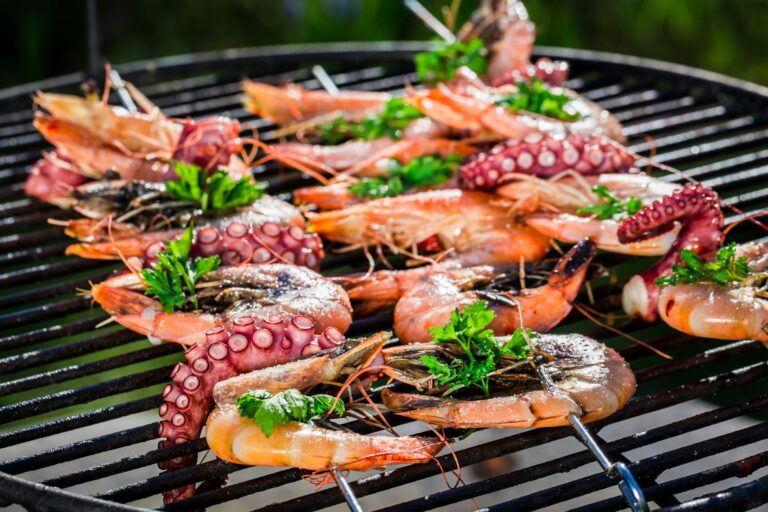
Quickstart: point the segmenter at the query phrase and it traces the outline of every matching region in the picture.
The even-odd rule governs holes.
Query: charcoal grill
[[[188,483],[203,483],[204,489],[189,500],[164,507],[168,510],[314,510],[343,505],[344,497],[336,486],[316,492],[297,469],[243,468],[207,456],[197,466],[159,475],[155,463],[193,452],[205,452],[205,440],[171,448],[155,449],[160,392],[182,350],[173,344],[156,346],[117,326],[99,326],[106,316],[75,291],[109,274],[117,265],[60,256],[67,242],[60,230],[45,223],[48,218],[66,218],[68,214],[24,197],[21,186],[28,167],[47,146],[31,125],[30,94],[39,89],[75,93],[87,75],[78,73],[0,91],[0,427],[0,500],[36,510],[135,510],[161,506],[160,492]],[[651,506],[665,510],[746,510],[768,503],[768,424],[766,420],[768,352],[758,341],[716,342],[688,337],[664,327],[622,322],[619,327],[675,357],[668,361],[573,313],[557,331],[579,331],[619,349],[638,375],[639,392],[622,411],[587,428],[609,459],[628,467]],[[768,206],[768,89],[704,71],[648,60],[592,52],[540,48],[537,54],[570,60],[573,72],[567,85],[614,112],[625,125],[630,148],[683,170],[723,196],[729,225]],[[436,464],[403,467],[383,474],[350,475],[349,487],[365,510],[397,511],[486,507],[490,510],[620,510],[628,507],[613,478],[605,473],[571,428],[479,432],[458,443],[456,454],[438,458],[444,472],[461,465],[464,485],[447,487]],[[396,90],[413,80],[411,54],[425,48],[425,43],[380,43],[274,47],[180,56],[117,66],[124,79],[132,81],[167,114],[179,117],[227,114],[240,120],[246,133],[256,129],[268,141],[272,125],[241,110],[238,79],[247,76],[274,83],[292,80],[312,89],[320,86],[308,69],[322,63],[340,88]],[[268,182],[272,193],[285,195],[308,180],[294,172],[266,165],[253,171]],[[331,255],[324,263],[325,272],[359,271],[367,265],[360,254]],[[618,310],[619,286],[609,281],[592,288],[600,308]],[[352,336],[390,327],[392,318],[385,314],[353,323]],[[605,260],[616,276],[625,279],[639,261],[607,254]],[[751,222],[743,222],[728,236],[737,241],[764,237],[766,233]],[[225,475],[230,477],[223,487],[204,484]],[[403,432],[419,431],[423,426],[403,423]]]

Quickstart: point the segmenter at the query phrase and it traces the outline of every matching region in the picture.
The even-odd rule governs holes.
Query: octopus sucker
[[[625,286],[622,298],[623,307],[628,314],[641,317],[647,321],[654,321],[658,316],[658,306],[659,288],[656,284],[656,280],[668,272],[679,259],[680,250],[685,249],[692,251],[704,260],[713,256],[722,243],[724,236],[722,230],[724,219],[719,198],[713,190],[704,187],[698,183],[688,183],[681,189],[662,199],[644,207],[634,215],[626,219],[618,228],[617,235],[620,242],[625,244],[659,236],[672,229],[677,222],[682,225],[676,238],[669,250],[656,264],[643,274],[633,276]]]
[[[161,421],[158,434],[161,438],[160,447],[182,444],[197,439],[213,405],[213,391],[217,383],[244,373],[290,361],[342,346],[345,341],[344,335],[337,329],[329,327],[319,334],[315,333],[315,322],[307,316],[295,315],[285,319],[276,316],[260,322],[249,316],[234,319],[230,330],[218,325],[207,331],[205,344],[191,347],[185,351],[186,362],[177,364],[171,372],[172,383],[167,385],[163,391],[163,403],[160,408]],[[197,454],[189,455],[158,463],[160,468],[169,471],[196,464]],[[194,484],[164,493],[166,504],[194,495]]]
[[[459,183],[462,188],[468,190],[494,191],[515,173],[523,173],[545,178],[549,178],[570,170],[583,175],[628,172],[635,168],[637,157],[625,147],[603,135],[592,135],[572,134],[565,136],[551,135],[535,132],[523,138],[514,138],[498,144],[486,153],[480,153],[470,156],[462,165],[459,171]]]

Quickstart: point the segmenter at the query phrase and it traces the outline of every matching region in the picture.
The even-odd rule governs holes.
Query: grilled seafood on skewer
[[[185,352],[186,363],[179,363],[174,369],[171,376],[173,383],[167,385],[163,392],[163,404],[160,409],[161,422],[159,431],[160,447],[182,444],[197,439],[214,403],[214,391],[223,381],[233,383],[240,381],[230,379],[240,374],[261,375],[258,371],[251,374],[245,373],[269,367],[280,368],[284,363],[300,360],[293,364],[312,371],[311,375],[330,379],[346,374],[347,368],[375,356],[387,337],[381,335],[365,340],[346,340],[341,332],[330,326],[320,334],[314,333],[314,322],[311,318],[298,315],[284,320],[278,317],[261,321],[248,316],[235,319],[229,332],[219,325],[206,333],[206,344],[192,347]],[[193,465],[198,457],[194,454],[161,463],[161,469],[172,470]],[[188,497],[194,493],[194,486],[190,485],[164,493],[166,503]],[[235,384],[223,385],[224,392],[240,387]],[[262,389],[275,389],[261,379]]]
[[[559,260],[543,286],[515,291],[514,286],[519,268],[513,265],[489,265],[463,268],[449,264],[436,268],[426,267],[401,271],[380,271],[358,281],[352,281],[347,293],[352,300],[397,301],[394,314],[394,328],[402,343],[428,342],[432,337],[429,330],[446,323],[457,308],[462,309],[482,299],[488,301],[495,316],[489,327],[496,334],[506,334],[523,325],[538,331],[546,332],[556,326],[569,312],[584,281],[587,270],[595,251],[595,245],[586,240],[576,245]],[[510,275],[506,270],[518,270]]]
[[[548,239],[530,228],[518,224],[510,214],[508,203],[483,193],[455,190],[440,190],[375,200],[338,211],[311,214],[308,229],[330,240],[356,247],[383,246],[395,252],[417,256],[420,250],[428,252],[447,252],[464,264],[471,265],[516,262],[522,258],[528,261],[536,261],[542,258],[549,248]]]
[[[412,99],[421,112],[432,120],[455,129],[487,132],[499,138],[520,138],[532,133],[539,133],[563,137],[573,134],[590,135],[603,135],[620,142],[624,140],[621,125],[612,115],[596,104],[579,96],[575,92],[559,88],[552,88],[535,79],[530,85],[520,81],[516,86],[508,85],[497,88],[487,86],[469,69],[461,67],[451,84],[440,84],[426,91],[416,91],[411,94]],[[545,96],[550,100],[545,102],[533,98]]]
[[[658,312],[662,320],[674,328],[693,336],[731,340],[753,339],[768,343],[768,292],[766,288],[768,281],[768,242],[763,241],[738,245],[732,244],[719,250],[713,261],[702,260],[693,253],[682,253],[681,264],[673,268],[672,276],[663,277],[658,283],[662,286],[658,301]]]
[[[376,172],[368,172],[364,177],[358,177],[347,174],[340,174],[333,178],[328,185],[301,188],[294,192],[294,200],[300,204],[311,204],[322,210],[333,210],[340,209],[369,200],[384,197],[395,197],[402,194],[422,191],[437,188],[455,188],[456,182],[455,178],[456,170],[461,162],[461,155],[475,150],[461,147],[452,141],[445,141],[444,152],[415,157],[409,160],[385,159],[376,164]],[[455,150],[462,152],[451,152]]]
[[[192,296],[181,296],[176,311],[169,311],[168,304],[144,294],[145,288],[142,278],[134,274],[122,274],[92,286],[91,292],[95,301],[120,324],[140,334],[159,339],[190,345],[205,343],[205,333],[219,324],[228,328],[236,317],[249,316],[261,320],[284,315],[303,315],[314,319],[316,332],[321,333],[328,327],[334,327],[344,333],[351,322],[351,308],[348,297],[342,288],[305,267],[281,264],[225,266],[200,276]]]
[[[292,363],[259,370],[224,381],[216,385],[214,396],[218,407],[210,414],[206,426],[206,438],[211,449],[222,459],[239,464],[277,466],[290,466],[312,470],[368,470],[394,464],[421,463],[431,460],[444,445],[440,440],[420,437],[408,437],[366,436],[348,431],[331,430],[333,423],[323,422],[322,426],[311,424],[311,416],[322,416],[326,410],[338,412],[337,400],[327,395],[319,395],[326,401],[318,412],[317,396],[307,396],[300,393],[316,385],[332,382],[341,383],[371,362],[390,335],[382,332],[362,342],[353,342]],[[265,422],[259,410],[267,400],[272,400],[271,407],[279,406],[278,400],[287,401],[289,396],[292,404],[305,403],[315,412],[302,418],[283,418],[273,424],[271,419]]]
[[[679,229],[677,224],[668,232],[626,243],[618,242],[617,228],[624,218],[637,212],[642,206],[675,192],[678,186],[641,174],[636,168],[639,157],[614,141],[598,136],[585,137],[575,135],[564,138],[532,134],[522,139],[513,139],[497,145],[489,151],[476,154],[467,159],[459,169],[459,183],[462,189],[494,192],[513,201],[516,212],[527,213],[525,223],[540,232],[562,242],[574,243],[586,237],[594,241],[599,248],[613,252],[641,255],[662,255],[669,249]]]
[[[165,117],[142,96],[140,103],[152,109],[148,114],[130,113],[119,107],[110,106],[92,94],[85,98],[51,93],[38,93],[35,97],[35,104],[47,113],[37,112],[34,121],[35,128],[56,148],[55,153],[48,155],[34,166],[24,188],[28,195],[62,206],[69,206],[68,193],[72,187],[91,179],[101,178],[109,171],[115,171],[122,179],[158,182],[176,178],[169,161],[181,161],[200,166],[207,170],[224,169],[235,178],[248,177],[248,168],[237,155],[242,151],[238,121],[225,118],[211,118],[200,120],[178,120]]]
[[[94,182],[75,188],[73,209],[87,218],[67,221],[64,225],[66,234],[83,242],[67,248],[67,253],[89,258],[108,259],[134,256],[141,257],[154,243],[169,240],[178,234],[180,230],[192,225],[216,229],[221,237],[253,241],[249,246],[254,251],[270,250],[280,258],[286,250],[303,246],[316,253],[313,258],[320,257],[319,240],[304,234],[301,229],[305,221],[299,211],[286,202],[263,194],[262,188],[245,180],[233,181],[220,171],[208,176],[200,167],[176,165],[181,174],[180,181],[173,184],[115,180]],[[244,240],[235,240],[222,242],[209,230],[210,240],[200,240],[209,248],[208,255],[217,248],[233,249],[239,244],[239,261],[248,260]],[[260,257],[253,253],[254,261],[263,262],[272,258]]]
[[[537,77],[545,82],[558,86],[562,85],[568,75],[568,63],[561,61],[553,61],[543,57],[532,63],[531,58],[535,37],[535,29],[521,0],[483,0],[480,6],[473,14],[470,20],[463,26],[458,35],[461,41],[470,41],[475,37],[481,37],[489,51],[489,60],[485,75],[486,81],[495,86],[527,80]]]
[[[352,119],[358,119],[369,113],[381,110],[386,102],[391,99],[391,95],[381,92],[353,91],[342,91],[337,95],[332,95],[324,91],[318,91],[308,90],[293,84],[284,87],[280,87],[268,84],[246,80],[243,81],[244,99],[244,108],[254,114],[280,124],[296,121],[329,113],[344,112]]]
[[[519,329],[511,336],[497,338],[486,328],[493,319],[493,313],[486,309],[484,303],[475,303],[461,312],[457,310],[445,326],[433,329],[435,343],[406,345],[384,350],[385,373],[394,379],[415,386],[421,393],[382,391],[382,402],[397,414],[443,427],[460,428],[517,428],[561,426],[568,424],[568,415],[573,414],[586,422],[604,418],[623,407],[636,390],[636,380],[626,362],[613,350],[583,335],[550,335]]]
[[[724,236],[721,230],[724,220],[719,197],[713,190],[705,188],[701,185],[690,183],[660,200],[645,206],[639,211],[622,222],[617,232],[618,240],[622,243],[631,243],[636,241],[658,236],[673,229],[677,223],[681,224],[680,230],[673,244],[667,252],[656,264],[643,274],[633,276],[624,288],[622,298],[623,309],[630,315],[641,317],[647,321],[654,321],[658,316],[658,306],[659,290],[657,280],[669,272],[678,261],[682,250],[687,250],[703,260],[709,260],[714,256],[721,244]]]

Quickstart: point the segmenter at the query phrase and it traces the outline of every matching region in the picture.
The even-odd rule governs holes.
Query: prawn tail
[[[596,252],[596,246],[590,239],[584,239],[572,247],[557,263],[549,279],[549,285],[556,288],[564,288],[563,296],[571,303],[576,297],[585,279],[587,270]]]

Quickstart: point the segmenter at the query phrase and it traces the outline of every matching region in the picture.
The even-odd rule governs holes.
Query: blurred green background
[[[290,43],[350,40],[426,39],[433,36],[398,0],[168,0],[97,0],[101,32],[101,52],[114,63],[175,54],[228,48]],[[768,60],[763,56],[768,44],[768,0],[527,0],[526,5],[539,30],[538,44],[609,51],[650,57],[701,67],[768,85]],[[5,55],[0,61],[0,87],[22,83],[87,68],[86,0],[6,0],[2,3],[5,23],[0,38]],[[435,13],[452,0],[423,0],[424,4]],[[462,20],[477,4],[478,0],[463,0],[461,4]]]

